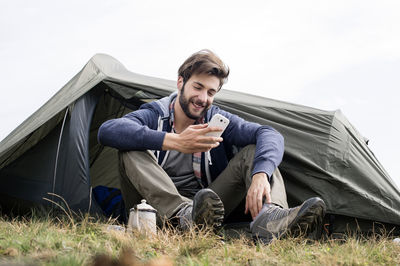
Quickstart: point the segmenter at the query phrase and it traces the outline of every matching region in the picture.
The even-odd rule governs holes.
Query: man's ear
[[[177,82],[177,87],[180,92],[183,86],[183,82],[184,84],[183,79],[183,77],[181,76],[179,76]]]

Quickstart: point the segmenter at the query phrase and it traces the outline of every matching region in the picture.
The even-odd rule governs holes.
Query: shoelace
[[[269,205],[269,207],[267,207],[266,213],[268,213],[268,220],[272,221],[273,220],[277,220],[282,218],[288,216],[288,213],[289,215],[291,209],[282,209],[282,208],[275,205]]]

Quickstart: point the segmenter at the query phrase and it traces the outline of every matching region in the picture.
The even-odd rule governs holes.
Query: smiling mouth
[[[192,102],[192,105],[197,109],[201,109],[205,108],[205,105],[203,104],[198,104],[194,102]]]

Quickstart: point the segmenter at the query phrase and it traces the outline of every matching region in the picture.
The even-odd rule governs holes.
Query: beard
[[[180,94],[179,101],[181,107],[186,116],[191,119],[196,120],[204,116],[208,109],[209,109],[210,106],[211,105],[206,102],[205,103],[193,97],[189,99],[185,96],[184,91],[185,84],[183,84],[182,90]],[[189,107],[190,103],[193,103],[201,106],[205,108],[203,110],[199,115],[191,113]]]

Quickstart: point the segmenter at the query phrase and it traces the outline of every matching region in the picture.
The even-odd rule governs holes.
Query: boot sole
[[[193,220],[196,225],[200,227],[209,226],[215,229],[219,229],[222,225],[224,217],[224,207],[222,202],[218,195],[212,190],[207,188],[208,189],[203,189],[198,192],[195,196],[193,200]]]

